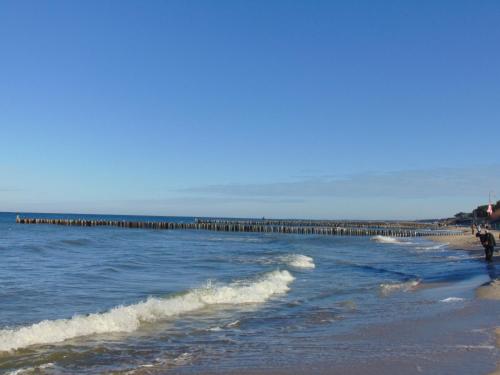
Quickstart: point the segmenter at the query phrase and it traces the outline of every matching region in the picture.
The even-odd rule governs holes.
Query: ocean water
[[[416,319],[431,318],[466,308],[473,300],[473,287],[495,277],[496,269],[469,254],[421,239],[310,236],[277,234],[150,230],[98,227],[92,228],[15,224],[15,214],[0,213],[0,373],[19,374],[114,373],[121,374],[237,372],[250,369],[277,368],[335,363],[348,364],[386,356],[377,344],[360,346],[359,341],[350,340],[368,327]],[[412,348],[401,349],[401,355],[407,355],[416,348]],[[421,350],[437,350],[430,345],[422,345]],[[194,218],[167,218],[188,221]]]

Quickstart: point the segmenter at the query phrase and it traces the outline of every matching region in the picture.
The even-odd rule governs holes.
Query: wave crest
[[[282,257],[281,260],[286,263],[290,266],[297,268],[315,268],[314,258],[305,255],[297,254],[292,254]]]
[[[449,303],[456,302],[460,302],[464,301],[464,298],[456,297],[450,297],[440,300],[440,302]]]
[[[393,244],[406,245],[413,245],[416,244],[412,242],[407,240],[407,239],[403,241],[398,238],[389,236],[377,235],[372,237],[371,236],[371,240],[379,243]]]
[[[440,250],[448,246],[448,243],[442,243],[444,244],[440,244],[425,246],[418,246],[414,249],[419,250],[425,250],[423,251],[432,250]]]
[[[382,295],[386,296],[392,293],[401,291],[406,292],[414,290],[420,284],[420,280],[412,280],[408,281],[399,283],[394,283],[380,284],[380,288]]]
[[[372,236],[371,240],[381,243],[391,243],[398,244],[402,242],[398,240],[399,239],[393,237],[380,235],[377,235],[373,237]]]
[[[295,278],[286,270],[278,270],[266,274],[253,282],[237,282],[224,286],[214,286],[210,284],[203,288],[195,289],[184,294],[168,298],[150,298],[145,301],[127,306],[118,306],[104,313],[95,313],[84,316],[77,315],[69,319],[47,320],[28,326],[12,329],[6,329],[0,330],[0,351],[14,350],[37,344],[51,344],[77,337],[97,334],[117,332],[131,332],[137,330],[142,322],[154,322],[169,318],[200,309],[207,306],[224,304],[233,305],[264,302],[274,295],[286,293],[289,289],[289,285]]]

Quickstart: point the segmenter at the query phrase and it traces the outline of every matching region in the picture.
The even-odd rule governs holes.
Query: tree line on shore
[[[479,206],[475,209],[468,213],[466,212],[460,212],[454,215],[454,219],[457,224],[462,224],[469,223],[473,221],[479,221],[483,222],[488,221],[500,221],[500,200],[493,204],[492,203],[493,212],[493,216],[488,213],[488,205],[483,205]]]

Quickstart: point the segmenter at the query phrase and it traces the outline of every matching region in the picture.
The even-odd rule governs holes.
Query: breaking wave
[[[315,268],[314,258],[305,255],[297,254],[293,254],[291,255],[284,256],[280,259],[286,263],[290,266],[297,268]]]
[[[414,249],[419,250],[439,250],[446,247],[448,244],[449,243],[445,243],[441,244],[426,246],[418,246]]]
[[[311,269],[315,268],[314,258],[305,255],[299,254],[287,254],[289,255],[275,256],[267,256],[256,258],[250,258],[242,257],[234,258],[234,261],[245,264],[252,264],[271,265],[275,266],[284,264],[296,268],[307,268]]]
[[[413,245],[414,243],[410,241],[407,240],[403,241],[400,239],[395,237],[379,235],[375,235],[377,236],[371,237],[371,240],[380,243],[392,244],[409,245]]]
[[[23,368],[9,372],[5,375],[15,375],[34,374],[38,374],[42,370],[53,367],[55,365],[52,363],[48,363],[40,365],[39,365],[35,367],[31,367]]]
[[[459,302],[464,301],[464,298],[454,297],[450,297],[440,300],[440,302],[448,303],[455,302]]]
[[[117,332],[131,332],[137,330],[143,322],[154,322],[173,317],[212,305],[235,305],[253,303],[263,303],[274,295],[286,293],[289,289],[289,285],[295,278],[286,270],[277,270],[266,274],[253,282],[236,282],[223,286],[215,286],[210,284],[205,287],[189,291],[184,294],[166,298],[150,298],[145,301],[126,306],[119,306],[103,313],[95,313],[84,316],[77,315],[69,319],[47,320],[28,326],[12,329],[0,329],[0,351],[5,351],[23,348],[33,345],[58,343],[68,339],[90,335]]]
[[[396,238],[388,236],[377,235],[373,237],[372,236],[371,240],[381,243],[389,243],[398,244],[402,242],[400,241]]]
[[[388,295],[392,293],[401,291],[406,292],[414,290],[420,283],[420,280],[410,280],[405,282],[399,283],[394,283],[380,284],[380,290],[383,295]]]

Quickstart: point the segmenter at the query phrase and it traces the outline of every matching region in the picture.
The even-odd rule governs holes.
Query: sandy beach
[[[488,362],[491,358],[494,345],[500,349],[500,326],[495,328],[498,324],[497,306],[500,299],[500,279],[494,279],[490,273],[491,281],[476,288],[474,295],[476,302],[458,311],[443,314],[438,317],[424,317],[414,320],[406,320],[364,327],[361,331],[355,334],[338,335],[331,341],[337,343],[345,341],[363,351],[365,342],[376,342],[382,348],[392,348],[394,355],[380,359],[375,356],[369,361],[345,364],[333,362],[327,364],[319,362],[313,369],[299,366],[279,369],[260,368],[238,372],[246,375],[265,374],[269,375],[292,374],[301,375],[313,372],[319,374],[376,374],[399,373],[415,374],[426,373],[453,373],[466,368],[473,374],[500,375],[500,361],[495,370],[480,370],[472,364],[477,363]],[[445,244],[451,249],[466,251],[483,263],[484,250],[476,237],[469,232],[461,236],[443,236],[429,237],[428,240]],[[403,356],[399,355],[398,346],[415,346],[415,353]],[[427,346],[432,343],[438,348],[459,347],[464,350],[456,352],[444,350],[429,351]],[[439,289],[443,285],[435,284],[421,285],[421,291],[427,288],[431,294],[434,288]],[[214,373],[235,374],[234,370],[219,369]],[[500,255],[495,252],[493,264],[500,265]],[[492,231],[497,239],[500,231]],[[450,284],[451,290],[457,286]],[[436,367],[439,362],[441,367]],[[190,371],[184,372],[191,375]]]
[[[463,236],[447,236],[432,238],[428,238],[436,242],[447,243],[449,247],[458,250],[464,250],[478,256],[478,257],[484,254],[484,250],[476,237],[469,232]],[[484,285],[483,285],[476,289],[476,298],[484,300],[492,300],[496,301],[500,300],[500,280],[497,275],[497,278]],[[495,333],[497,338],[496,341],[497,348],[500,348],[500,327],[496,327]],[[500,256],[497,252],[494,254],[493,263],[495,265],[500,263]],[[500,243],[499,235],[500,231],[491,231],[497,240],[497,243]],[[489,375],[500,375],[500,363],[499,363],[496,370]]]
[[[427,239],[441,243],[446,243],[451,248],[457,250],[464,250],[478,257],[478,258],[484,255],[484,250],[478,239],[469,232],[462,236],[454,236],[430,237]],[[476,297],[483,299],[500,300],[500,280],[497,278],[486,285],[479,287],[476,292]],[[493,264],[496,265],[500,263],[500,256],[498,252],[495,252],[493,259]],[[500,231],[491,231],[497,241],[497,244],[500,244],[500,238],[499,240]],[[498,250],[499,246],[497,245],[496,249]]]
[[[470,230],[467,230],[463,236],[438,236],[428,237],[428,239],[436,242],[448,244],[449,247],[458,250],[463,250],[480,253],[483,253],[483,248],[480,243],[478,239],[473,235],[472,235]],[[491,233],[493,233],[498,244],[499,240],[500,231],[496,231],[492,230]]]
[[[468,233],[463,236],[448,236],[429,238],[430,240],[441,243],[446,243],[451,248],[457,250],[464,250],[473,254],[478,257],[484,256],[484,250],[478,239],[472,234]],[[500,300],[500,280],[498,277],[485,285],[479,287],[476,291],[476,298],[494,300]],[[493,264],[496,265],[500,263],[500,254],[496,251],[493,258]],[[497,240],[497,244],[500,243],[500,231],[491,231]],[[498,250],[500,246],[497,245],[496,249]]]

